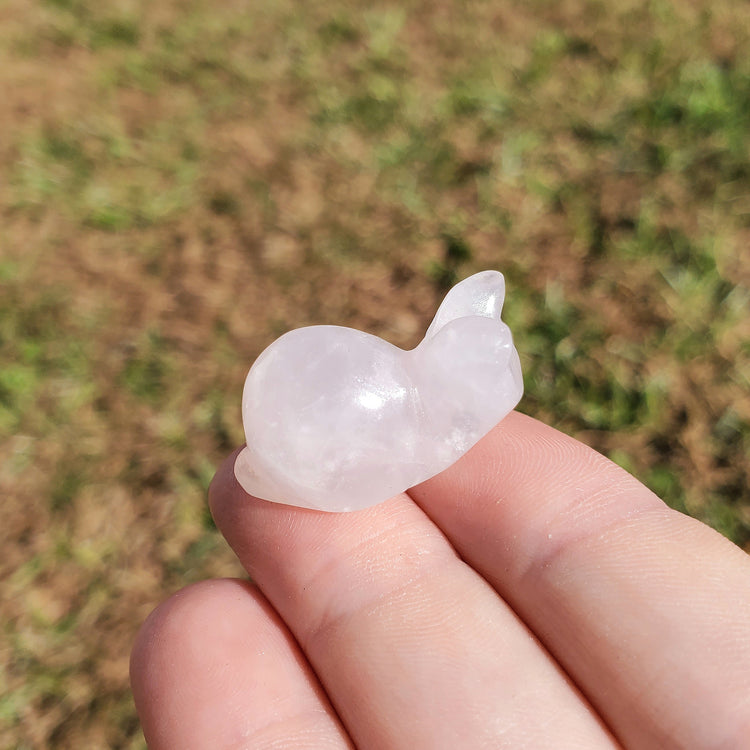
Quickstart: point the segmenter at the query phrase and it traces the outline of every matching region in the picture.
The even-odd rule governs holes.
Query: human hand
[[[524,415],[512,413],[453,467],[413,489],[371,509],[347,514],[329,514],[271,503],[246,496],[233,477],[233,455],[218,472],[210,490],[210,503],[216,522],[254,582],[208,581],[183,589],[152,613],[139,634],[131,661],[133,692],[150,748],[407,748],[411,750],[498,748],[750,748],[750,557],[710,528],[671,509],[631,476],[582,444]]]

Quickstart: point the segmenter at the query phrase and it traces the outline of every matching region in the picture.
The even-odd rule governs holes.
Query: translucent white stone
[[[279,338],[259,356],[247,376],[243,393],[242,412],[247,445],[235,461],[235,476],[250,495],[280,503],[329,511],[354,511],[385,500],[445,470],[497,424],[519,401],[524,390],[520,364],[509,327],[500,320],[506,284],[501,273],[487,270],[470,277],[452,288],[439,308],[422,342],[414,350],[404,351],[375,336],[340,326],[315,326],[293,330]]]

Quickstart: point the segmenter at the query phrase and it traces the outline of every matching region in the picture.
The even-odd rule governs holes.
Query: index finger
[[[710,528],[671,509],[626,472],[583,444],[529,417],[514,412],[454,466],[408,492],[447,536],[462,557],[486,578],[538,636],[584,692],[625,746],[642,748],[703,747],[746,747],[750,733],[750,557]]]

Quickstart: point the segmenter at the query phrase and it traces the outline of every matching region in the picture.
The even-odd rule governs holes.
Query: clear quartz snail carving
[[[247,375],[242,400],[243,421],[247,445],[236,458],[235,476],[246,492],[259,498],[296,506],[335,512],[357,510],[379,503],[439,473],[455,462],[512,410],[524,393],[519,359],[509,327],[500,319],[505,293],[504,277],[498,271],[485,271],[467,278],[449,290],[419,346],[407,352],[373,335],[345,327],[324,325],[295,329],[283,335],[262,352]]]

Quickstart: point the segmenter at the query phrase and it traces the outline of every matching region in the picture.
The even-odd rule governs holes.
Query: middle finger
[[[215,520],[247,570],[293,632],[359,748],[559,747],[563,737],[567,748],[611,748],[616,745],[591,709],[544,649],[485,580],[461,560],[439,530],[405,494],[365,511],[337,515],[261,501],[244,493],[233,476],[234,455],[224,465],[211,486],[210,499]]]

